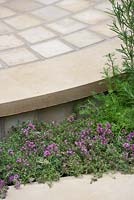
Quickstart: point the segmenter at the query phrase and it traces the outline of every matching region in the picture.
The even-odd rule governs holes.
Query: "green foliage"
[[[134,117],[134,0],[121,0],[119,4],[117,0],[109,0],[112,4],[113,10],[110,14],[112,15],[113,19],[113,24],[111,27],[112,30],[115,31],[122,42],[120,49],[118,49],[122,56],[122,66],[120,67],[114,63],[116,63],[115,55],[109,54],[107,55],[108,61],[104,70],[104,77],[106,80],[108,90],[107,94],[101,94],[94,96],[94,99],[88,98],[84,104],[77,105],[75,109],[78,115],[85,116],[89,116],[93,119],[98,120],[102,122],[105,121],[109,121],[117,124],[121,128],[125,128],[134,129],[134,122],[133,124]]]
[[[71,116],[70,118],[58,124],[54,123],[49,124],[34,122],[36,123],[28,122],[13,128],[9,138],[5,139],[0,142],[0,192],[2,196],[6,192],[5,188],[9,185],[14,185],[17,189],[21,182],[24,184],[33,182],[34,181],[51,184],[52,182],[57,180],[61,177],[66,176],[77,176],[90,173],[96,176],[101,176],[104,172],[113,171],[118,171],[126,173],[132,173],[134,165],[134,132],[130,132],[130,130],[119,128],[118,124],[102,123],[98,123],[87,117],[84,119]],[[123,145],[128,144],[128,147]],[[2,185],[4,180],[4,186]]]
[[[125,69],[127,72],[130,71],[134,71],[134,1],[132,0],[122,0],[118,2],[117,0],[108,0],[111,2],[113,10],[110,14],[113,16],[113,20],[112,30],[117,33],[119,38],[121,39],[122,43],[121,48],[117,50],[123,54],[124,64]]]

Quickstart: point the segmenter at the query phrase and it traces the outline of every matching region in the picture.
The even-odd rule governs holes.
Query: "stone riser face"
[[[10,130],[12,126],[16,126],[19,122],[20,123],[28,121],[34,121],[32,120],[41,121],[50,122],[54,121],[59,122],[71,115],[72,113],[74,102],[70,102],[68,103],[59,105],[43,109],[37,110],[30,112],[23,113],[11,116],[4,117],[0,118],[0,139],[6,136],[8,136]]]
[[[102,83],[102,80],[100,85],[99,83],[101,82],[97,82],[90,84],[85,85],[65,91],[61,91],[54,95],[54,94],[48,98],[47,98],[41,99],[37,101],[37,99],[32,99],[31,102],[30,100],[32,108],[28,110],[33,110],[31,111],[27,111],[27,102],[25,99],[24,104],[21,101],[20,104],[17,104],[11,109],[14,114],[12,115],[8,113],[12,113],[7,109],[4,111],[8,111],[7,116],[0,117],[0,138],[7,136],[12,126],[16,126],[18,122],[19,123],[25,122],[30,120],[31,121],[35,120],[40,121],[50,122],[53,121],[59,122],[68,117],[68,116],[72,114],[74,104],[79,101],[80,101],[84,98],[89,96],[93,96],[93,92],[99,93],[107,90],[104,80]],[[36,104],[39,104],[40,101],[40,107],[44,109],[34,109],[36,108]],[[10,109],[11,104],[7,105]],[[47,103],[49,98],[49,104]],[[22,107],[22,108],[19,108],[19,105]],[[2,107],[5,109],[6,106]],[[29,102],[28,105],[29,107]],[[18,112],[19,114],[16,113]]]

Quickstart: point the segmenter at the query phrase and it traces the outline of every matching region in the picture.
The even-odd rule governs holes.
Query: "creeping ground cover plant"
[[[113,26],[110,28],[117,33],[122,43],[121,48],[117,50],[122,54],[122,67],[115,66],[114,58],[110,53],[108,56],[108,63],[106,69],[104,70],[105,78],[108,90],[106,94],[104,93],[96,95],[92,98],[88,98],[75,106],[74,109],[74,113],[67,119],[59,123],[54,122],[50,123],[40,122],[26,122],[13,127],[8,137],[0,141],[0,198],[5,198],[8,187],[14,185],[18,189],[22,183],[23,184],[35,182],[44,183],[50,183],[57,180],[61,177],[68,176],[78,176],[84,174],[92,174],[96,177],[100,177],[103,173],[119,171],[123,173],[134,173],[134,0],[122,0],[118,1],[114,0],[110,0],[113,7],[113,11],[111,14],[113,17]]]
[[[72,116],[59,124],[53,123],[34,123],[30,122],[24,123],[13,129],[10,137],[0,143],[0,190],[1,198],[5,197],[7,188],[8,186],[13,185],[17,188],[22,184],[30,183],[34,181],[45,183],[44,182],[52,183],[51,182],[59,179],[60,177],[73,175],[76,176],[83,174],[88,174],[90,173],[99,176],[108,171],[120,171],[126,173],[134,173],[134,131],[130,131],[126,129],[121,129],[114,123],[110,124],[109,122],[101,123],[94,121],[89,118],[77,118],[76,116]]]

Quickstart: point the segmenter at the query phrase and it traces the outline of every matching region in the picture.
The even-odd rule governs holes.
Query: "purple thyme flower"
[[[130,132],[127,138],[127,140],[130,140],[134,138],[134,132]]]
[[[21,159],[20,157],[16,159],[17,164],[18,163],[21,163],[22,161],[22,157]]]
[[[28,127],[34,130],[35,130],[35,125],[31,122],[29,122]]]
[[[44,152],[44,156],[47,157],[47,156],[51,155],[50,151],[46,150]]]
[[[132,144],[131,147],[132,151],[134,151],[134,144]]]
[[[102,125],[103,124],[99,123],[98,122],[97,127],[96,129],[97,133],[102,134],[104,131],[103,127],[102,129]]]
[[[89,129],[82,130],[80,133],[81,138],[83,138],[84,139],[91,131],[90,127]]]
[[[98,137],[96,136],[95,135],[92,139],[95,141],[96,141]]]
[[[0,190],[4,187],[5,183],[5,181],[1,179],[0,180]]]
[[[14,155],[14,151],[12,149],[8,149],[8,154],[10,155]]]
[[[126,142],[126,143],[123,144],[124,149],[125,148],[129,148],[130,146],[130,144]]]
[[[86,147],[84,145],[83,147],[82,145],[81,150],[84,154],[88,154],[88,151]]]
[[[17,189],[21,188],[20,187],[20,181],[16,180],[14,188],[15,187]]]
[[[81,147],[82,147],[83,144],[84,146],[84,142],[80,141],[75,141],[75,145]]]
[[[72,155],[73,154],[73,150],[69,149],[65,152],[69,155]]]
[[[102,128],[102,124],[101,123],[97,123],[97,127],[98,127]]]
[[[46,152],[47,152],[47,151],[51,153],[52,151],[56,153],[57,153],[58,149],[57,144],[53,143],[49,144],[48,146],[44,146],[46,147],[44,148]]]
[[[69,122],[73,122],[75,119],[75,118],[72,114],[71,116],[67,118],[68,123]]]
[[[20,149],[20,151],[25,151],[26,149],[25,145],[24,147],[23,145]]]
[[[23,128],[22,131],[25,136],[28,136],[29,132],[29,127],[27,128]]]
[[[107,140],[106,139],[102,139],[101,142],[102,145],[106,145],[107,144]]]
[[[53,144],[49,144],[47,147],[47,151],[48,150],[54,149],[57,145],[55,143],[51,143]]]
[[[111,125],[108,121],[105,125],[107,129],[110,129],[111,127]]]
[[[26,143],[27,147],[32,149],[36,147],[36,146],[33,141],[26,141]]]
[[[13,182],[14,180],[14,175],[10,175],[9,178],[9,182]]]

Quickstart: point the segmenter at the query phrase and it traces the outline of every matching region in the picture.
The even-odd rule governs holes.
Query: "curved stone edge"
[[[102,84],[98,84],[101,82],[99,81],[96,82],[81,86],[65,90],[52,93],[40,96],[28,98],[29,99],[25,99],[12,102],[5,103],[0,105],[0,116],[2,117],[6,116],[13,115],[25,112],[32,111],[36,110],[53,106],[66,103],[69,102],[87,97],[93,94],[93,91],[97,93],[99,93],[103,91],[106,91],[106,87],[104,83]]]
[[[113,38],[101,43],[88,47],[77,52],[71,53],[58,57],[48,60],[20,66],[15,68],[6,69],[0,72],[0,89],[1,93],[0,104],[0,117],[2,117],[21,113],[31,111],[48,107],[72,101],[86,97],[92,94],[93,91],[100,92],[107,90],[104,84],[100,85],[99,83],[102,79],[102,75],[101,73],[106,62],[106,58],[105,55],[112,52],[120,46],[120,42],[117,38]],[[119,57],[119,63],[120,61],[120,55]]]

